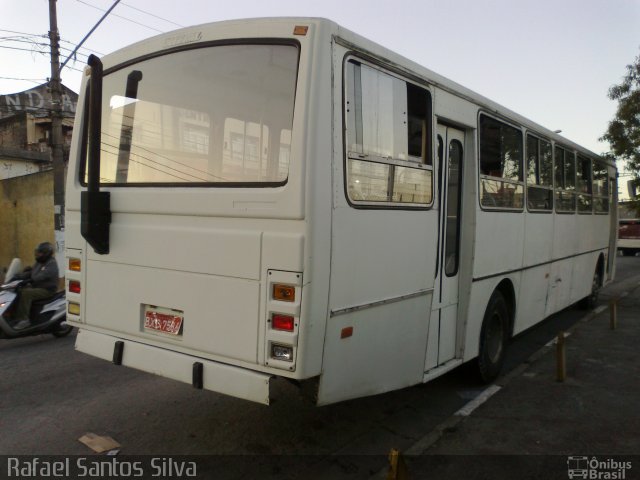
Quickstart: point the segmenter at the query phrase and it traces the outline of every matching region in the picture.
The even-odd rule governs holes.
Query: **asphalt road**
[[[464,366],[430,383],[386,394],[318,408],[301,395],[297,387],[285,381],[278,381],[276,393],[280,400],[268,407],[206,391],[197,391],[187,385],[111,364],[74,351],[74,335],[62,339],[46,336],[0,342],[0,454],[23,454],[90,455],[91,451],[76,439],[88,432],[110,436],[122,444],[122,454],[178,455],[183,454],[312,454],[386,454],[391,448],[406,449],[478,394],[484,387],[474,381]],[[553,316],[516,338],[510,346],[507,369],[513,368],[554,337],[558,331],[576,322],[585,312],[575,308],[570,308]],[[609,289],[614,289],[625,280],[640,275],[640,257],[618,257],[617,280]]]

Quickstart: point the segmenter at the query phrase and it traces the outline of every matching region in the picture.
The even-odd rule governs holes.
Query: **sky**
[[[609,151],[608,145],[598,140],[615,114],[616,103],[607,98],[608,87],[621,82],[625,69],[640,52],[640,0],[274,0],[236,0],[224,2],[213,0],[123,0],[86,41],[76,60],[70,60],[62,75],[63,84],[77,92],[88,53],[106,54],[137,41],[185,26],[238,18],[273,16],[308,16],[325,17],[489,98],[552,130],[562,130],[562,135],[597,153]],[[16,93],[45,82],[50,75],[47,33],[49,29],[48,0],[3,0],[0,20],[0,94]],[[112,4],[114,0],[57,0],[58,23],[64,60]]]

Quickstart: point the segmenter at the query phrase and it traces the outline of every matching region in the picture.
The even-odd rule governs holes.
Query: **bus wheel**
[[[483,320],[480,336],[480,348],[477,360],[477,366],[479,377],[483,382],[488,383],[496,379],[500,373],[505,358],[509,328],[509,311],[505,299],[501,292],[495,291],[489,301]]]
[[[579,306],[580,308],[590,310],[596,307],[598,300],[599,292],[601,285],[601,280],[598,267],[596,267],[593,278],[592,285],[591,294],[580,301]]]

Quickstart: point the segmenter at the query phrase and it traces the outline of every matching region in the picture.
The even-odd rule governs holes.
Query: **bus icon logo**
[[[588,478],[589,466],[589,460],[587,456],[569,456],[567,461],[568,473],[569,479],[579,478],[586,479]]]

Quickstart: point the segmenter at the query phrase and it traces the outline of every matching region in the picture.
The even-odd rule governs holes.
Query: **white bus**
[[[509,337],[580,300],[594,302],[598,289],[613,278],[616,237],[615,167],[584,148],[459,85],[323,18],[283,18],[231,21],[188,28],[146,40],[99,59],[92,57],[82,85],[67,181],[66,236],[68,319],[79,331],[75,348],[90,355],[229,395],[268,404],[270,381],[281,376],[314,388],[319,406],[423,383],[473,359],[486,382],[499,375]]]

